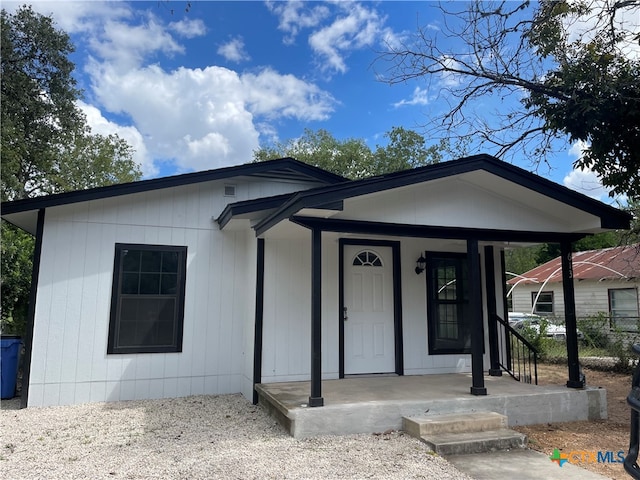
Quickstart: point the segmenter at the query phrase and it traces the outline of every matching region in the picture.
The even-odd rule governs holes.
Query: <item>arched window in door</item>
[[[352,265],[355,266],[367,266],[382,267],[383,265],[381,258],[374,252],[369,250],[364,250],[356,255],[353,260]]]

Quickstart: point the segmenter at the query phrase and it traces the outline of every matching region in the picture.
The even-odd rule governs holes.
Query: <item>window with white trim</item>
[[[609,309],[612,325],[617,328],[627,331],[638,331],[639,314],[638,293],[636,288],[623,288],[619,289],[608,289]]]
[[[543,292],[538,293],[537,291],[531,294],[532,301],[533,313],[543,315],[553,315],[554,311],[554,296],[553,291]]]

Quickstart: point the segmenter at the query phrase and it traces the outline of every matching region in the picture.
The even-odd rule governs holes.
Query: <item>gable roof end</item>
[[[628,212],[622,211],[520,168],[484,154],[464,158],[370,178],[302,191],[295,194],[278,209],[255,225],[256,235],[262,234],[278,223],[291,217],[304,208],[310,208],[362,195],[453,176],[478,170],[483,170],[598,217],[600,218],[602,228],[611,229],[629,229],[631,216]]]

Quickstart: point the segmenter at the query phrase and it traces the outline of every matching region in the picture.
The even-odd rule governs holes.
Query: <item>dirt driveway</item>
[[[551,455],[555,448],[566,454],[573,451],[602,452],[614,452],[614,456],[622,450],[625,456],[629,447],[630,410],[625,400],[631,385],[631,375],[596,370],[584,367],[584,371],[588,385],[605,388],[607,392],[608,420],[586,421],[536,425],[515,428],[528,436],[528,444],[530,448]],[[598,463],[587,461],[579,464],[584,468],[616,480],[628,480],[632,478],[625,472],[621,463]],[[567,367],[563,365],[552,365],[544,364],[539,366],[539,385],[555,384],[564,385],[567,379]]]

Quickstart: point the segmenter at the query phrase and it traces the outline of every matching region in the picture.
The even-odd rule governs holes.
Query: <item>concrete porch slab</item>
[[[508,376],[497,377],[485,376],[485,385],[489,393],[485,396],[474,396],[469,393],[471,382],[471,374],[439,374],[441,375],[366,377],[322,381],[323,407],[307,407],[310,388],[309,382],[294,382],[256,385],[260,403],[296,438],[301,438],[322,435],[338,435],[381,432],[388,430],[398,430],[402,428],[402,417],[485,411],[499,413],[508,417],[508,426],[599,419],[606,418],[606,391],[598,388],[570,389],[563,386],[539,386],[517,382]]]

